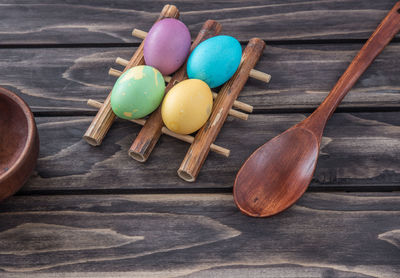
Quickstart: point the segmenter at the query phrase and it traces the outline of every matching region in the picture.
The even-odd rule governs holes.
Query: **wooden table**
[[[85,105],[88,98],[103,100],[116,79],[106,74],[116,57],[130,58],[140,41],[130,36],[133,27],[148,30],[166,1],[77,1],[45,0],[38,2],[4,0],[0,5],[1,24],[0,43],[0,84],[24,97],[35,113],[41,141],[40,157],[34,174],[18,194],[0,204],[0,277],[347,277],[400,277],[400,35],[396,37],[363,76],[328,123],[315,176],[308,191],[296,205],[279,215],[265,219],[250,218],[241,214],[234,205],[231,192],[236,171],[255,148],[304,118],[321,102],[362,45],[396,1],[280,1],[175,1],[194,38],[205,19],[217,19],[223,26],[223,34],[235,36],[244,44],[257,35],[268,43],[257,68],[273,75],[270,85],[249,79],[239,99],[254,106],[255,110],[247,122],[229,118],[215,143],[232,149],[230,159],[211,152],[195,184],[184,182],[175,174],[188,148],[188,144],[163,136],[146,165],[128,158],[127,150],[140,129],[135,124],[118,120],[100,147],[91,147],[81,138],[96,112]]]

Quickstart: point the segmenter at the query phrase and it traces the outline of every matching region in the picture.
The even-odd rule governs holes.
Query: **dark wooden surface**
[[[101,277],[307,277],[398,277],[400,273],[399,238],[399,223],[393,219],[400,219],[400,195],[396,193],[307,193],[298,203],[289,210],[276,217],[262,220],[244,216],[234,206],[231,194],[94,195],[46,196],[23,196],[15,197],[0,205],[1,214],[0,221],[0,271],[1,277],[16,277],[8,272],[23,274],[30,273],[34,277],[47,277],[48,273],[77,277]]]
[[[396,1],[381,1],[175,1],[194,38],[206,19],[217,19],[223,26],[222,33],[235,36],[245,45],[251,37],[259,36],[268,43],[256,68],[272,75],[271,84],[249,79],[239,99],[255,106],[255,112],[247,122],[229,118],[215,142],[232,150],[230,159],[210,152],[196,183],[184,183],[176,174],[189,145],[163,135],[145,165],[128,158],[127,151],[140,129],[134,124],[118,119],[100,147],[92,147],[83,141],[82,136],[96,111],[86,106],[87,97],[103,101],[116,79],[106,74],[117,56],[129,59],[140,42],[129,34],[134,27],[148,31],[166,1],[39,1],[4,1],[0,3],[1,29],[0,34],[0,85],[16,92],[31,106],[37,121],[41,146],[40,157],[33,176],[17,195],[0,204],[0,277],[383,277],[400,277],[400,271],[400,39],[399,34],[371,66],[345,99],[326,127],[316,172],[309,191],[288,211],[268,219],[254,219],[242,215],[234,205],[231,192],[235,175],[243,162],[258,146],[306,117],[324,98],[362,45]]]
[[[22,189],[27,194],[32,191],[119,189],[129,190],[146,189],[159,190],[194,188],[200,189],[231,188],[237,171],[248,156],[260,145],[305,118],[304,114],[262,114],[250,116],[247,122],[229,117],[215,143],[231,149],[231,157],[227,158],[211,152],[201,171],[197,183],[186,183],[175,174],[190,145],[164,135],[156,147],[149,160],[144,164],[135,161],[127,155],[130,144],[140,130],[139,125],[121,120],[117,121],[100,147],[89,146],[81,137],[93,117],[38,117],[37,122],[41,141],[41,151],[36,173]],[[379,113],[336,113],[329,122],[323,138],[320,158],[311,187],[321,190],[325,188],[342,189],[381,188],[400,189],[400,112],[381,112]]]
[[[108,68],[113,67],[122,70],[122,67],[114,64],[115,57],[129,58],[137,48],[119,48],[66,48],[40,48],[30,49],[0,48],[0,66],[6,70],[0,75],[0,84],[16,92],[28,102],[34,112],[47,112],[80,113],[91,110],[86,104],[87,97],[103,101],[109,92],[116,78],[108,75]],[[276,46],[267,45],[256,68],[272,75],[270,85],[250,78],[239,97],[240,100],[255,106],[255,112],[262,113],[304,111],[311,112],[325,97],[361,47],[363,43],[351,44],[340,44],[282,45]],[[366,72],[339,107],[348,111],[353,111],[378,109],[382,111],[391,110],[398,111],[400,106],[400,72],[399,61],[394,58],[400,51],[400,44],[392,43],[382,53]]]
[[[96,2],[76,0],[66,2],[61,0],[44,0],[39,3],[34,1],[4,0],[1,4],[1,14],[3,28],[0,43],[4,45],[27,44],[73,44],[130,43],[139,41],[129,36],[133,27],[140,28],[146,30],[150,28],[160,11],[160,7],[167,3],[175,4],[181,11],[181,17],[189,27],[193,38],[206,19],[213,19],[222,23],[224,32],[244,41],[256,36],[261,37],[269,41],[330,40],[351,39],[367,39],[395,2],[389,0],[371,1],[359,1],[355,0],[345,1],[338,0],[328,1],[281,0],[263,1],[257,0],[243,1],[237,0],[207,1],[171,1],[123,0],[113,1],[101,0]]]

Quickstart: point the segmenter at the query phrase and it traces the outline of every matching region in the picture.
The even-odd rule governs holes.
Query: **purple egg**
[[[189,54],[191,45],[191,38],[189,30],[184,23],[176,19],[166,18],[154,24],[146,36],[144,44],[144,58],[147,65],[157,68],[163,75],[167,75],[173,73],[182,66]]]

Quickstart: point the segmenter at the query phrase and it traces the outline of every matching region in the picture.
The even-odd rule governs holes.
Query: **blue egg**
[[[234,38],[230,36],[216,36],[202,42],[194,49],[189,57],[187,64],[187,74],[190,79],[199,79],[207,83],[212,88],[216,87],[221,85],[230,79],[236,71],[240,63],[242,54],[242,49],[240,43]]]

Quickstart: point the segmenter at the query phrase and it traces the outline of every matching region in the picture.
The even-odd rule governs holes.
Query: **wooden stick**
[[[83,137],[88,143],[94,146],[100,145],[116,117],[111,108],[110,101],[111,96],[111,92],[110,92],[103,105],[99,110]],[[132,57],[128,64],[125,68],[124,71],[134,66],[140,65],[144,64],[143,49],[143,41]],[[178,18],[179,16],[179,12],[177,8],[173,5],[165,5],[161,12],[159,17],[157,21],[167,17]]]
[[[232,109],[230,109],[228,114],[233,117],[244,120],[248,120],[248,114]],[[122,73],[121,71],[111,68],[109,70],[109,74],[117,77],[121,75]],[[164,79],[167,80],[171,80],[172,79],[168,78],[170,76],[164,76]],[[213,97],[214,99],[218,96],[217,95],[216,93],[213,93]],[[170,81],[166,81],[168,82]]]
[[[108,74],[112,76],[118,77],[122,75],[123,73],[123,72],[113,68],[110,68]]]
[[[249,115],[245,113],[241,112],[237,110],[231,109],[230,110],[229,108],[228,115],[238,119],[244,120],[248,120]]]
[[[250,40],[243,53],[243,61],[234,75],[221,89],[216,100],[210,117],[207,122],[196,135],[194,142],[189,149],[178,171],[178,175],[183,179],[190,182],[194,182],[210,150],[210,146],[216,138],[226,119],[229,110],[245,84],[249,76],[250,70],[255,66],[261,55],[265,46],[264,41],[258,38],[254,38]]]
[[[253,106],[250,105],[239,101],[235,100],[233,107],[244,111],[250,113],[253,111]],[[115,61],[118,64],[124,66],[126,66],[129,61],[119,57],[117,57]],[[110,75],[118,77],[122,74],[122,72],[112,68],[110,68],[109,73]],[[168,83],[170,82],[171,78],[171,76],[163,76],[165,81]],[[215,99],[217,95],[214,91],[213,94],[213,98]]]
[[[171,76],[163,76],[163,77],[165,81],[165,82],[169,83],[171,80],[172,79]]]
[[[271,75],[268,74],[258,70],[252,69],[249,76],[252,78],[262,81],[266,83],[269,83],[271,79]]]
[[[115,63],[120,64],[118,65],[126,66],[129,61],[124,59],[120,57],[117,57],[115,61]]]
[[[143,162],[147,160],[150,154],[158,140],[161,134],[161,130],[163,126],[163,123],[161,113],[161,107],[153,112],[147,121],[134,141],[128,153],[132,157],[138,161]],[[219,34],[221,29],[221,25],[217,22],[213,20],[207,20],[202,27],[196,38],[192,44],[191,51],[202,41],[215,35]],[[171,81],[167,86],[165,90],[165,95],[176,84],[174,83],[187,79],[186,70],[186,62],[172,77]]]
[[[147,35],[147,32],[140,30],[135,28],[132,32],[132,36],[136,37],[140,39],[144,40]]]
[[[236,108],[249,113],[252,113],[253,109],[253,106],[250,105],[240,101],[235,100],[233,106]],[[216,99],[218,95],[217,93],[213,92],[213,98]]]
[[[189,135],[185,135],[174,133],[164,126],[161,131],[162,131],[162,133],[170,136],[182,141],[189,143],[193,143],[194,139],[194,137]],[[210,148],[212,152],[213,151],[226,157],[229,157],[230,153],[230,150],[214,144],[212,144]],[[92,99],[89,99],[87,102],[88,105],[95,108],[99,109],[101,108],[103,104],[102,103]],[[133,120],[130,120],[130,121],[138,124],[143,126],[146,122],[146,120],[142,119],[137,119]]]
[[[271,75],[268,74],[254,69],[251,69],[250,74],[249,76],[255,79],[262,81],[266,83],[269,83],[271,79]],[[132,36],[139,38],[144,40],[147,35],[147,32],[138,29],[134,29],[132,33]]]

